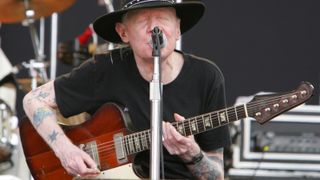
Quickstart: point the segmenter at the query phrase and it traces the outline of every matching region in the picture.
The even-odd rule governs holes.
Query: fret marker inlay
[[[225,112],[221,112],[220,114],[219,112],[219,118],[221,122],[225,123],[227,121],[226,114]]]
[[[210,117],[209,116],[205,116],[204,119],[205,128],[206,127],[211,127]]]

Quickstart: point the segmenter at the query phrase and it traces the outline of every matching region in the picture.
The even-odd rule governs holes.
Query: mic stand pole
[[[50,79],[53,80],[55,79],[57,71],[57,49],[58,31],[58,15],[57,13],[53,13],[51,16],[51,39],[50,56]]]
[[[151,116],[152,120],[151,125],[151,133],[152,137],[151,144],[151,166],[150,171],[151,177],[150,175],[151,180],[158,180],[160,176],[159,169],[160,171],[160,148],[162,145],[161,137],[162,131],[162,127],[160,123],[162,122],[162,89],[160,65],[160,51],[159,28],[157,33],[155,29],[152,32],[153,46],[153,50],[152,54],[154,58],[154,72],[152,81],[150,83],[150,90],[151,112]]]

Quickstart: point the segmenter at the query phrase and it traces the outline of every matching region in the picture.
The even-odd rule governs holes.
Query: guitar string
[[[114,159],[114,155],[113,154],[109,154],[103,155],[106,153],[114,153],[113,149],[114,150],[115,149],[114,146],[110,148],[107,148],[107,149],[103,151],[102,149],[101,152],[101,153],[99,157],[102,159],[110,157],[113,157]],[[127,143],[122,143],[128,145],[128,143],[131,143],[133,147],[133,148],[130,153],[127,153],[128,155],[139,152],[144,150],[146,149],[142,148],[139,149],[132,144],[133,142],[133,140],[132,139],[128,139],[129,142]],[[148,138],[143,138],[146,139]],[[200,127],[199,129],[201,129]]]
[[[125,137],[129,138],[126,138],[127,142],[124,140],[121,142],[116,142],[112,141],[101,143],[97,145],[97,149],[99,149],[99,152],[102,153],[109,150],[114,150],[116,145],[124,144],[122,145],[127,146],[131,143],[134,147],[133,143],[135,142],[134,137],[130,137],[128,136],[132,136],[136,135],[141,141],[139,134],[143,134],[141,133],[142,132],[147,133],[148,137],[146,137],[143,139],[150,141],[150,130],[148,131],[142,131],[138,133],[130,134]],[[257,100],[257,102],[249,103],[248,104],[247,109],[250,110],[254,109],[262,105],[266,106],[266,104],[271,104],[280,100],[287,99],[284,97],[289,97],[293,95],[288,94],[290,95],[275,97],[266,98],[268,99],[263,101],[261,100]],[[229,114],[227,116],[232,118],[237,116],[238,113],[234,110],[235,108],[240,109],[244,109],[244,106],[239,106],[233,107],[218,111],[209,113],[191,118],[189,120],[195,119],[197,123],[198,127],[200,125],[199,129],[205,129],[205,127],[201,126],[204,124],[202,123],[198,123],[204,120],[202,119],[198,119],[199,117],[203,117],[207,115],[211,115],[217,113],[225,111],[231,111],[229,110],[235,111]],[[185,126],[185,130],[191,132],[190,127],[187,123],[187,126]],[[184,123],[182,122],[176,122],[172,123],[173,127],[179,123]],[[123,149],[125,150],[127,154],[133,154],[127,152],[127,149]],[[90,149],[84,148],[87,152]],[[133,150],[133,152],[139,152],[139,150],[137,151]],[[142,148],[141,148],[139,149],[146,150]],[[91,147],[90,150],[92,151]],[[95,151],[97,151],[96,148]],[[295,93],[290,93],[293,94]],[[212,118],[211,121],[212,123]],[[218,124],[220,123],[215,123]]]
[[[131,139],[130,140],[129,138],[129,143],[132,143],[135,141]],[[114,145],[113,143],[112,149],[114,149]],[[108,147],[106,146],[105,146],[106,148]],[[127,144],[128,144],[128,143],[124,143]],[[138,134],[137,136],[139,136]],[[136,149],[137,149],[137,148],[136,147]]]
[[[97,146],[103,146],[107,148],[108,148],[108,145],[106,144],[110,143],[114,146],[115,145],[119,145],[112,142],[114,141],[110,141],[110,142],[101,143]],[[131,136],[131,138],[127,138],[128,142],[129,140],[128,144],[127,142],[123,143],[124,142],[120,143],[126,145],[133,143],[134,141]],[[269,103],[275,101],[275,100],[283,98],[283,96],[281,96],[277,98],[268,98],[272,100],[267,103]],[[257,102],[259,103],[252,103],[252,104],[248,106],[248,108],[252,108],[252,107],[256,108],[255,106],[261,102]],[[237,114],[236,113],[234,113],[228,116],[229,117],[234,117],[232,116]],[[196,121],[198,122],[196,123],[200,123],[199,122],[204,120],[201,119]],[[131,134],[132,137],[135,134],[139,137],[138,133],[134,133],[133,135]],[[225,110],[222,111],[228,111],[231,109],[229,108]],[[171,123],[174,125],[175,125],[179,122],[174,122],[176,123]],[[264,106],[266,103],[266,101],[263,101]],[[186,126],[186,128],[191,128],[188,126]],[[200,128],[203,128],[201,125]],[[150,132],[147,133],[150,134]],[[128,137],[130,136],[129,134]],[[240,106],[239,108],[241,108]],[[234,109],[233,107],[232,109]],[[212,114],[211,112],[210,114]],[[194,119],[196,119],[195,117]]]

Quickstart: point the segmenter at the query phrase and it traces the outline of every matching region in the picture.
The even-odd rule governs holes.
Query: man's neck
[[[160,64],[161,68],[161,81],[165,84],[167,84],[171,82],[177,77],[180,72],[184,62],[183,57],[180,53],[174,52],[172,54],[165,59],[162,59]],[[153,67],[153,60],[136,60],[137,65],[140,73],[143,78],[148,81],[152,81],[152,76],[154,72]]]

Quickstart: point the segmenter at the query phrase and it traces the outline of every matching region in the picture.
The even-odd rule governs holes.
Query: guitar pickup
[[[125,147],[123,141],[123,134],[121,133],[117,133],[116,135],[115,133],[113,137],[114,141],[114,145],[116,153],[117,160],[119,164],[125,163],[128,162],[127,155],[125,151]]]
[[[84,144],[80,144],[79,147],[81,149],[90,155],[93,160],[94,160],[100,170],[101,165],[100,164],[100,160],[98,151],[96,142],[95,141],[91,141],[89,142]]]

